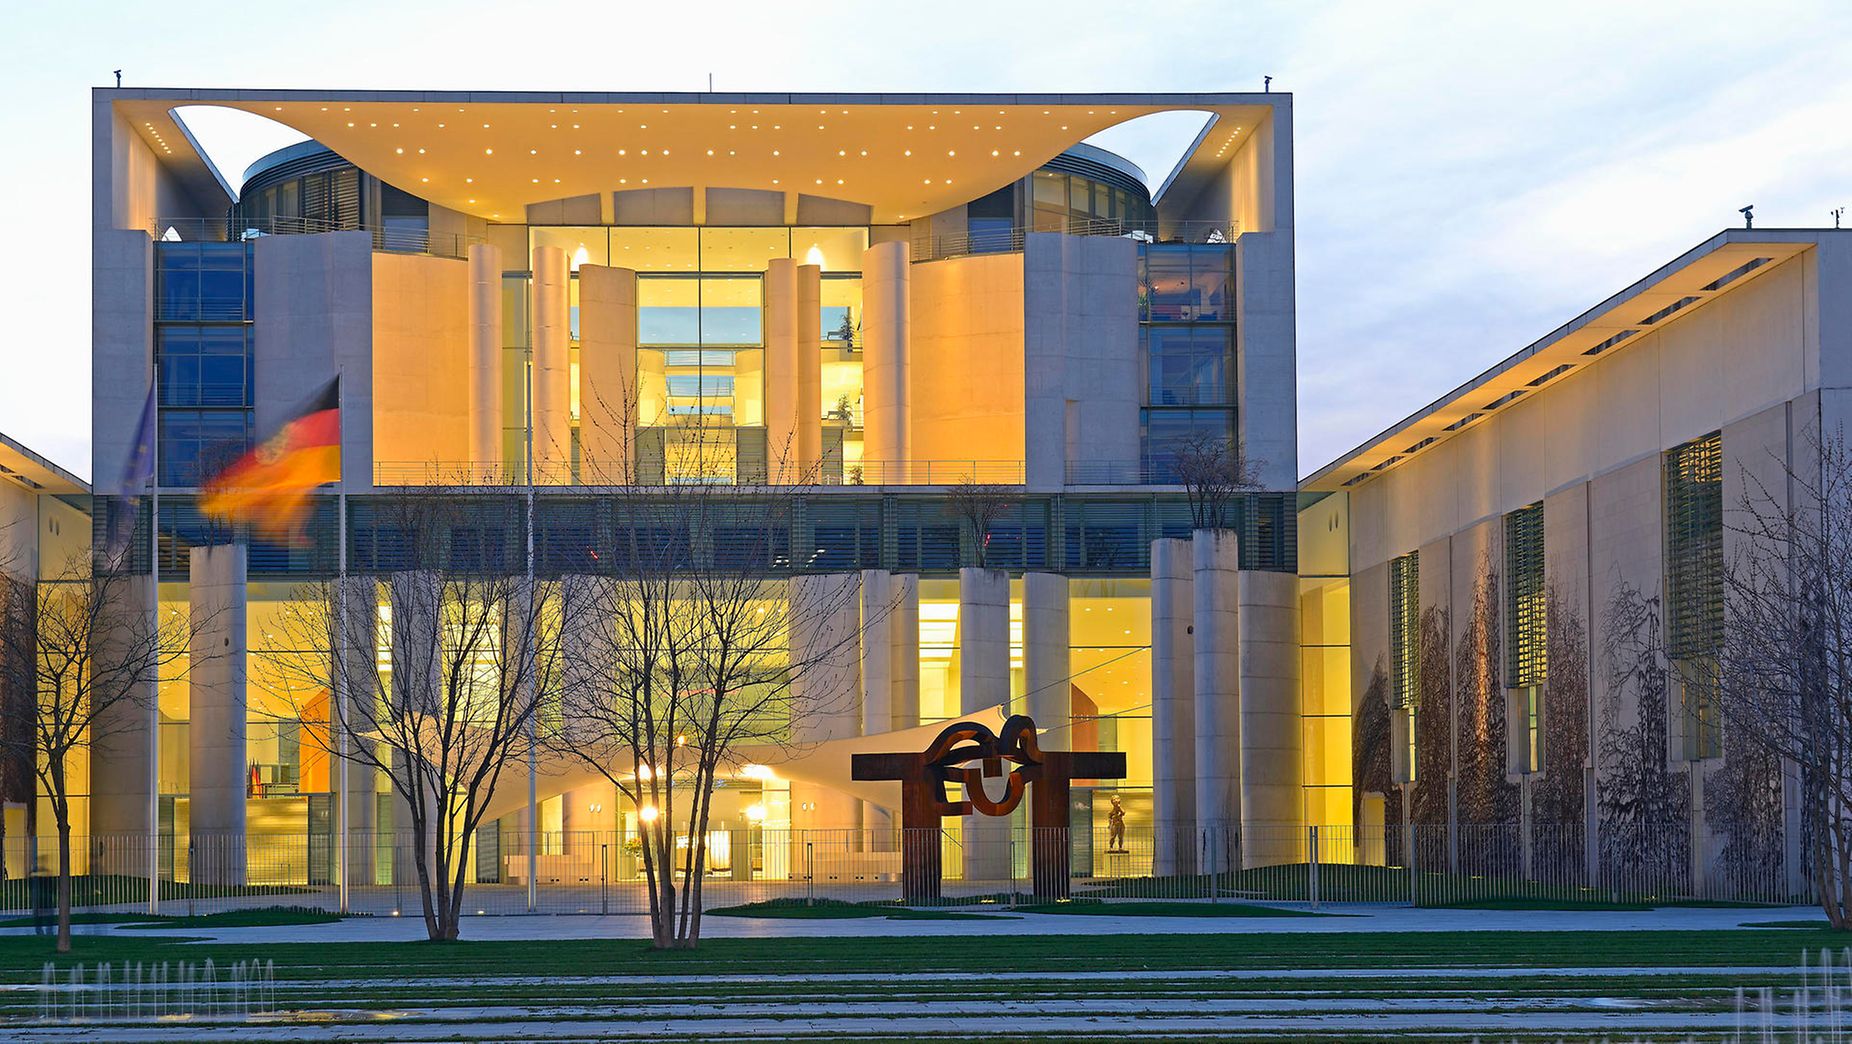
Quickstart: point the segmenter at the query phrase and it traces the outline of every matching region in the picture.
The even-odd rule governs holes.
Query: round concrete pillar
[[[1195,793],[1198,853],[1209,852],[1204,870],[1227,869],[1235,851],[1240,820],[1240,719],[1238,601],[1238,539],[1231,530],[1196,530],[1192,537],[1193,664],[1195,764]]]
[[[1174,538],[1154,540],[1151,551],[1151,683],[1153,747],[1154,872],[1160,875],[1195,873],[1197,852],[1195,787],[1196,779],[1192,556],[1191,540]]]

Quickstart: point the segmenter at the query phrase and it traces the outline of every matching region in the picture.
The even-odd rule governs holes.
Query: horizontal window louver
[[[1507,687],[1517,688],[1541,684],[1547,673],[1543,508],[1540,503],[1509,513],[1505,518],[1505,675]]]
[[[1078,570],[1123,570],[1148,568],[1148,542],[1145,531],[1146,506],[1142,503],[1069,502],[1065,522],[1066,566]]]
[[[1418,554],[1412,553],[1393,559],[1390,564],[1389,588],[1391,703],[1398,708],[1415,708],[1419,702],[1419,669],[1420,659]]]

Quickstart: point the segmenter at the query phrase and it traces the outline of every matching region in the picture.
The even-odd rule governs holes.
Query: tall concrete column
[[[1290,573],[1249,570],[1239,573],[1238,631],[1242,849],[1244,867],[1302,862],[1306,857],[1304,810],[1303,697],[1299,681],[1299,616],[1297,575]]]
[[[1040,731],[1053,733],[1058,738],[1052,746],[1062,749],[1072,749],[1070,726],[1072,712],[1070,654],[1069,583],[1067,577],[1054,573],[1026,572],[1023,577],[1023,643],[1026,701],[1025,711],[1034,719]]]
[[[892,728],[897,730],[915,727],[920,723],[919,578],[917,574],[893,574],[890,578],[890,590],[894,606],[891,624],[893,637],[892,672],[893,683],[892,710]]]
[[[158,710],[148,704],[157,686],[151,686],[135,700],[119,702],[97,711],[96,739],[90,751],[90,833],[105,841],[101,872],[144,875],[147,871],[143,839],[152,834],[150,794],[152,759],[158,756],[158,737],[150,732],[159,720]],[[123,664],[138,646],[144,649],[153,626],[148,622],[151,577],[138,576],[114,587],[112,604],[98,608],[107,620],[123,620],[123,624],[100,627],[95,654],[106,663]],[[18,612],[30,613],[34,588],[21,581],[15,589]],[[30,689],[7,696],[22,701],[11,705],[23,708],[32,705]],[[22,714],[18,723],[26,730],[22,738],[30,737],[33,726],[29,715]],[[30,788],[30,757],[23,764]]]
[[[892,575],[884,570],[861,570],[860,579],[861,702],[861,733],[867,737],[892,731],[894,704],[894,600]],[[872,850],[894,851],[894,829],[898,824],[898,809],[865,804],[864,827],[869,831]]]
[[[800,745],[857,736],[862,730],[859,630],[861,617],[860,578],[856,573],[800,575],[790,579],[788,627],[791,664],[798,672],[794,682],[793,740]],[[833,789],[793,782],[794,828],[841,830],[861,827],[861,802]]]
[[[468,250],[469,306],[469,354],[468,358],[469,426],[468,459],[486,481],[493,473],[491,467],[501,462],[503,445],[503,369],[502,262],[499,248],[488,244],[472,244]]]
[[[1238,539],[1230,530],[1195,530],[1192,539],[1193,659],[1197,843],[1199,853],[1207,844],[1210,860],[1203,870],[1221,870],[1230,867],[1241,817],[1240,788],[1241,778],[1238,601]]]
[[[342,622],[333,639],[341,644],[342,704],[331,706],[330,734],[337,748],[331,761],[332,786],[346,811],[344,850],[349,885],[372,885],[376,879],[374,834],[379,830],[375,768],[354,758],[351,733],[364,716],[356,720],[353,709],[357,701],[377,697],[377,651],[379,615],[379,583],[373,576],[349,577],[339,589],[340,604],[337,619]],[[343,719],[352,724],[346,731],[340,727]]]
[[[820,265],[801,265],[797,267],[796,288],[796,445],[800,481],[808,483],[823,482],[819,470],[822,458]]]
[[[189,801],[193,851],[189,869],[191,880],[202,883],[244,884],[247,785],[246,732],[247,698],[247,548],[243,544],[195,547],[190,551],[189,734]]]
[[[966,567],[960,570],[958,628],[961,714],[972,714],[1010,701],[1009,576],[1004,570]],[[1004,881],[1011,877],[1011,819],[974,813],[963,820],[965,880]],[[992,798],[1002,795],[1002,780],[992,780],[986,791]]]
[[[862,283],[863,296],[864,468],[869,483],[906,482],[904,463],[910,458],[908,375],[909,337],[908,297],[910,272],[907,243],[898,241],[873,245],[864,253]]]
[[[1195,874],[1199,844],[1195,836],[1195,715],[1192,558],[1191,540],[1175,538],[1154,540],[1151,551],[1151,682],[1153,746],[1154,872],[1159,875]]]
[[[765,357],[765,413],[769,473],[774,483],[794,482],[801,471],[801,438],[799,432],[799,310],[798,265],[790,259],[770,260],[763,280]]]
[[[580,322],[580,410],[581,482],[594,485],[627,484],[634,475],[634,448],[636,443],[638,390],[637,381],[638,304],[636,272],[626,269],[582,264],[579,270]]]
[[[560,247],[541,247],[534,249],[531,286],[532,302],[532,380],[533,446],[535,482],[545,484],[559,484],[571,482],[570,371],[570,325],[569,302],[570,270],[566,252]]]

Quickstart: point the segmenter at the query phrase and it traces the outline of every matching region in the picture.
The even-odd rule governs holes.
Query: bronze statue
[[[1111,809],[1107,817],[1109,833],[1107,850],[1109,854],[1126,853],[1125,842],[1125,814],[1119,795],[1114,794],[1110,797]]]

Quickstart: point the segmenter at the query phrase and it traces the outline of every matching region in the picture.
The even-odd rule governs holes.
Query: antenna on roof
[[[714,87],[714,75],[711,71],[708,75],[708,93],[713,93]]]
[[[118,69],[114,70],[115,84],[118,89],[122,86],[122,70]]]
[[[1270,93],[1270,84],[1273,77],[1268,75],[1263,77],[1263,93]]]
[[[1739,212],[1744,216],[1745,224],[1745,228],[1753,228],[1753,211],[1754,205],[1752,204],[1739,208]]]

